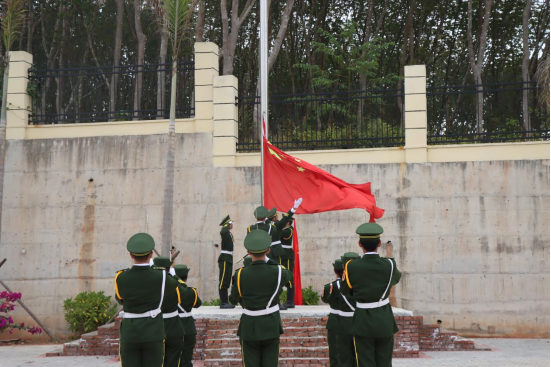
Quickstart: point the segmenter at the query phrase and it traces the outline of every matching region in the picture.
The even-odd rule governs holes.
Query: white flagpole
[[[268,59],[268,0],[260,0],[260,76],[261,92],[260,96],[261,102],[261,127],[260,131],[261,137],[261,204],[264,205],[264,169],[263,134],[268,138]]]

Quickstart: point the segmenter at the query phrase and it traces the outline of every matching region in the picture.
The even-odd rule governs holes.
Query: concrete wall
[[[431,321],[442,320],[444,328],[452,328],[466,334],[549,336],[549,160],[508,161],[356,164],[325,165],[321,167],[343,179],[355,183],[371,181],[379,206],[387,210],[380,223],[385,229],[384,241],[393,240],[394,254],[404,275],[395,292],[397,306],[409,309]],[[67,331],[62,308],[63,300],[85,290],[103,290],[110,295],[114,293],[113,278],[116,271],[131,265],[125,246],[127,239],[137,231],[148,231],[160,242],[166,135],[143,135],[33,140],[10,140],[8,144],[0,257],[9,259],[0,270],[0,275],[12,289],[23,293],[23,300],[56,333],[63,336]],[[259,167],[212,167],[213,133],[208,133],[177,134],[174,244],[183,254],[177,259],[192,267],[189,283],[198,286],[204,300],[217,297],[217,250],[212,245],[219,242],[219,222],[228,213],[235,220],[236,260],[245,253],[242,244],[247,226],[253,222],[252,212],[259,202]],[[343,252],[357,249],[354,229],[368,218],[360,209],[300,216],[298,220],[304,286],[312,285],[317,291],[332,278],[331,262]],[[31,322],[20,309],[20,321]]]

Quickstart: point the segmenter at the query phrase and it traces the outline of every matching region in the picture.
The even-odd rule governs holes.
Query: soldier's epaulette
[[[275,227],[275,224],[272,222],[270,222],[270,226],[271,225]]]
[[[122,269],[117,271],[116,273],[118,274],[119,273],[129,270],[129,268],[125,268],[127,269]]]
[[[186,281],[185,283],[182,279],[178,279],[178,283],[182,284],[186,284],[187,286]]]
[[[157,270],[166,270],[166,269],[165,267],[153,266],[152,265],[152,269]]]

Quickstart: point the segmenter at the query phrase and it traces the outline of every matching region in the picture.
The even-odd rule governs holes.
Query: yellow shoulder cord
[[[290,237],[284,238],[284,240],[288,240],[292,237],[293,233],[293,229],[291,227],[291,234],[288,236]]]
[[[120,295],[118,287],[117,280],[118,276],[124,271],[120,271],[118,272],[117,273],[115,279],[115,288],[117,297],[121,300],[123,300],[123,299]]]
[[[350,288],[352,289],[353,288],[350,282],[348,272],[348,267],[347,269],[349,262],[353,261],[351,260],[350,260],[346,263],[345,268],[345,275],[346,281],[349,287]]]
[[[194,288],[191,289],[194,291],[195,295],[195,299],[192,307],[194,307],[196,304],[198,299],[198,295],[196,289]]]
[[[240,268],[238,273],[237,282],[238,289],[240,297],[242,297],[242,295],[240,287],[240,278],[241,272],[243,268]]]
[[[181,296],[179,290],[178,286],[177,288],[176,286],[176,290],[178,298],[178,304],[181,304]]]
[[[250,225],[248,228],[248,232],[250,233],[251,232]]]

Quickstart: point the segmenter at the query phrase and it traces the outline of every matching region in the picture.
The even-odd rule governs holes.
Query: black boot
[[[223,288],[219,290],[219,294],[221,303],[220,305],[220,309],[231,309],[235,308],[235,306],[228,303],[228,290],[227,288]]]
[[[290,308],[295,308],[294,297],[295,299],[295,291],[294,287],[292,288],[288,288],[287,291],[287,302],[283,306],[289,309]]]
[[[282,310],[287,310],[287,309],[284,304],[282,304],[280,300],[278,302],[279,310],[284,311]]]

